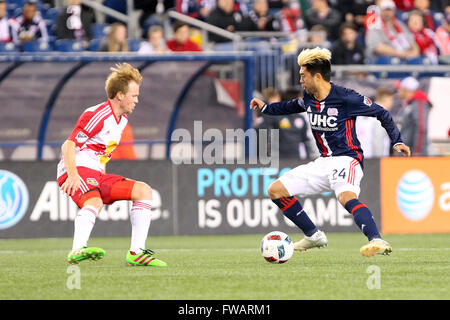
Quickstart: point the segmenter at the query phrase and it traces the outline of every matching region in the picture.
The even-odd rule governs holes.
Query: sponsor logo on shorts
[[[86,183],[90,185],[97,186],[99,185],[96,179],[94,178],[87,178],[86,181]]]

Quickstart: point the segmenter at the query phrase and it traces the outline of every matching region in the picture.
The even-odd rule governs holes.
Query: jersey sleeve
[[[86,142],[90,138],[96,135],[102,129],[103,125],[103,121],[98,121],[96,117],[94,112],[84,112],[79,118],[71,134],[69,135],[68,140],[73,141],[77,146],[81,148]]]
[[[367,97],[359,94],[352,90],[348,90],[344,98],[346,101],[347,108],[349,117],[367,116],[372,117],[376,117],[386,131],[389,136],[391,140],[391,146],[399,143],[403,143],[400,132],[391,115],[390,112],[372,101]]]
[[[293,99],[293,100],[277,102],[275,103],[267,104],[261,109],[262,113],[269,115],[285,115],[304,112],[306,111],[303,99]]]

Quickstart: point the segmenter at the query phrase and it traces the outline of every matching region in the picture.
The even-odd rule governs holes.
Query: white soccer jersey
[[[80,117],[75,127],[68,139],[76,143],[76,166],[82,166],[105,173],[105,165],[110,159],[112,153],[119,143],[124,129],[128,121],[127,115],[123,115],[119,120],[115,114],[109,101],[97,105],[86,109]],[[58,178],[66,172],[63,156],[58,165]]]

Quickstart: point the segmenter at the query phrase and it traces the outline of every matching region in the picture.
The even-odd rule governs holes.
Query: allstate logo
[[[434,203],[434,189],[431,181],[427,175],[423,172],[418,170],[412,170],[405,173],[401,178],[397,187],[397,203],[402,213],[409,219],[415,221],[423,219],[428,215],[432,208]]]
[[[15,225],[20,221],[28,209],[29,199],[29,195],[28,190],[24,182],[16,175],[8,171],[0,170],[0,229],[5,229]]]

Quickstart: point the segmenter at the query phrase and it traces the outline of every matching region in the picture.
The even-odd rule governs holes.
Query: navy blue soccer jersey
[[[331,83],[331,89],[329,95],[323,100],[319,101],[305,92],[304,98],[285,101],[269,104],[262,108],[262,113],[270,115],[280,115],[307,112],[313,135],[320,153],[322,157],[343,156],[349,156],[358,160],[361,165],[363,165],[363,151],[356,134],[355,122],[357,116],[369,116],[376,117],[387,132],[391,140],[392,145],[402,142],[400,133],[389,112],[379,105],[373,102],[368,98],[359,94],[353,90]]]

